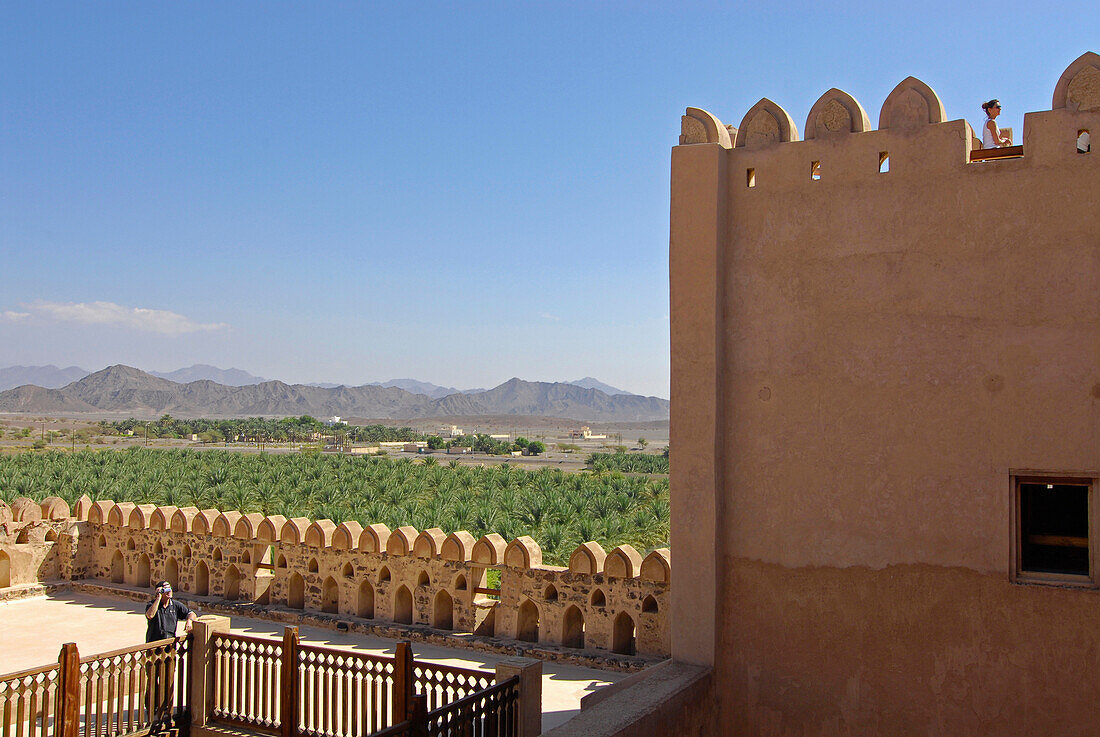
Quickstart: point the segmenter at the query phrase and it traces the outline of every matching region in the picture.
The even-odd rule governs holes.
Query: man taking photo
[[[197,615],[180,602],[174,600],[172,587],[168,581],[162,581],[157,584],[155,596],[145,611],[148,622],[146,638],[146,642],[151,642],[176,636],[177,623],[181,618],[185,619],[184,632],[190,633]]]

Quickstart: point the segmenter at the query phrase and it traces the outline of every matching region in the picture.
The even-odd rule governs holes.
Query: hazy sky
[[[50,363],[96,369],[119,362],[159,371],[202,362],[286,380],[349,383],[409,377],[462,388],[493,386],[513,376],[534,380],[569,380],[588,375],[638,393],[668,396],[668,161],[685,105],[704,107],[733,125],[763,95],[785,106],[802,130],[810,106],[829,87],[840,86],[862,102],[874,124],[888,91],[909,74],[918,76],[940,93],[950,118],[980,122],[982,100],[1001,97],[1004,123],[1021,131],[1023,111],[1047,109],[1057,77],[1083,51],[1098,49],[1096,2],[746,3],[511,2],[507,3],[237,3],[8,2],[0,11],[0,365]]]

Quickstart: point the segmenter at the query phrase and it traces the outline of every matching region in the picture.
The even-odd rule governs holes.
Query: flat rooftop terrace
[[[54,663],[64,642],[76,642],[82,657],[142,643],[146,627],[142,604],[124,599],[65,591],[51,595],[0,603],[0,674]],[[543,731],[557,726],[579,713],[581,698],[602,686],[624,679],[631,674],[598,670],[559,663],[543,662]],[[393,656],[397,641],[356,633],[348,634],[301,625],[299,635],[302,643]],[[496,663],[510,657],[414,642],[412,647],[415,658],[441,664],[493,672]],[[231,632],[281,639],[284,626],[280,623],[245,617],[231,616]]]

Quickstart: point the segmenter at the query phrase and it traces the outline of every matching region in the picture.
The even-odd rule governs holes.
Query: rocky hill
[[[556,417],[605,422],[667,420],[670,406],[667,400],[633,395],[609,395],[596,389],[588,389],[565,383],[529,382],[515,378],[491,390],[467,394],[453,394],[437,399],[396,387],[368,386],[327,388],[271,381],[242,386],[228,386],[208,380],[179,383],[160,378],[128,366],[118,365],[93,373],[58,390],[26,385],[0,393],[0,412],[53,413],[109,413],[148,417],[166,414],[187,417],[285,416],[307,414],[319,417],[336,415],[377,418],[403,419],[484,415],[516,415]]]

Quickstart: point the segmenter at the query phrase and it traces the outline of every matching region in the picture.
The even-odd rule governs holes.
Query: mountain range
[[[29,384],[44,388],[57,389],[88,376],[93,372],[74,366],[62,369],[52,365],[40,366],[13,366],[0,369],[0,391]],[[223,369],[205,364],[195,364],[172,372],[145,371],[149,375],[179,383],[187,383],[205,380],[228,386],[244,386],[264,383],[269,380],[236,368]],[[437,399],[453,394],[474,394],[484,392],[485,388],[463,389],[441,386],[413,379],[392,379],[385,382],[369,382],[369,386],[396,387],[414,394],[421,394]],[[629,395],[633,393],[610,386],[590,376],[579,380],[565,383],[580,387],[597,389],[611,395]],[[307,386],[331,389],[346,385],[322,382],[305,384]]]
[[[400,419],[494,415],[543,416],[607,422],[666,420],[669,415],[669,400],[630,394],[612,394],[563,382],[529,382],[514,378],[490,390],[450,394],[436,398],[393,386],[325,387],[270,381],[234,387],[207,379],[181,383],[162,378],[132,367],[116,365],[88,375],[59,388],[28,384],[0,392],[0,412],[99,413],[122,413],[146,417],[168,414],[187,417],[219,417],[308,415]]]

